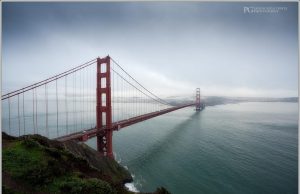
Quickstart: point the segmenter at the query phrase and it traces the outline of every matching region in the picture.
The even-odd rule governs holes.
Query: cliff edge
[[[96,151],[84,144],[72,141],[64,142],[59,142],[54,140],[50,140],[40,135],[28,135],[15,138],[2,132],[2,192],[9,194],[23,194],[27,193],[34,194],[82,194],[129,194],[134,193],[127,190],[124,186],[125,183],[132,182],[132,178],[129,172],[115,161],[106,157],[102,156]],[[163,188],[159,188],[153,193],[160,194],[169,193]]]

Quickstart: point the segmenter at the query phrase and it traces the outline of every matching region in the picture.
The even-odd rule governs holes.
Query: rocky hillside
[[[121,166],[115,161],[102,156],[96,151],[86,145],[70,141],[62,143],[57,141],[50,140],[39,135],[34,135],[22,136],[18,138],[12,137],[2,132],[2,192],[12,194],[66,194],[64,193],[73,194],[90,194],[127,194],[134,193],[129,191],[124,187],[124,183],[131,182],[132,178],[129,172]],[[168,193],[164,188],[159,188],[153,193],[158,194]]]

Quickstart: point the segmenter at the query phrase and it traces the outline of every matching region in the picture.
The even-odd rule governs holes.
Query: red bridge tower
[[[114,158],[113,154],[112,143],[112,137],[113,133],[112,124],[112,116],[111,93],[111,85],[110,62],[110,57],[108,56],[104,58],[97,58],[97,90],[96,121],[96,126],[98,131],[97,136],[97,148],[100,153],[110,158]],[[103,128],[104,126],[106,126],[104,131]]]

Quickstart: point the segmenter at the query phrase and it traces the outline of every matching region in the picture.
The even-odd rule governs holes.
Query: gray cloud
[[[250,96],[297,96],[298,80],[298,33],[297,28],[298,9],[296,3],[216,3],[194,2],[184,3],[174,2],[164,3],[158,2],[110,3],[26,3],[4,2],[3,7],[3,59],[2,64],[4,92],[13,90],[63,71],[97,56],[111,55],[135,77],[151,90],[163,96],[193,93],[195,87],[201,87],[205,95]],[[276,14],[243,14],[243,6],[274,7],[287,7],[287,11]],[[16,71],[21,73],[16,76]]]

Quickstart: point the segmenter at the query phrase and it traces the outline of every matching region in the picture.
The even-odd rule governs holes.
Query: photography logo
[[[243,10],[244,14],[276,14],[287,11],[287,7],[255,7],[251,6],[251,7],[244,6]]]

